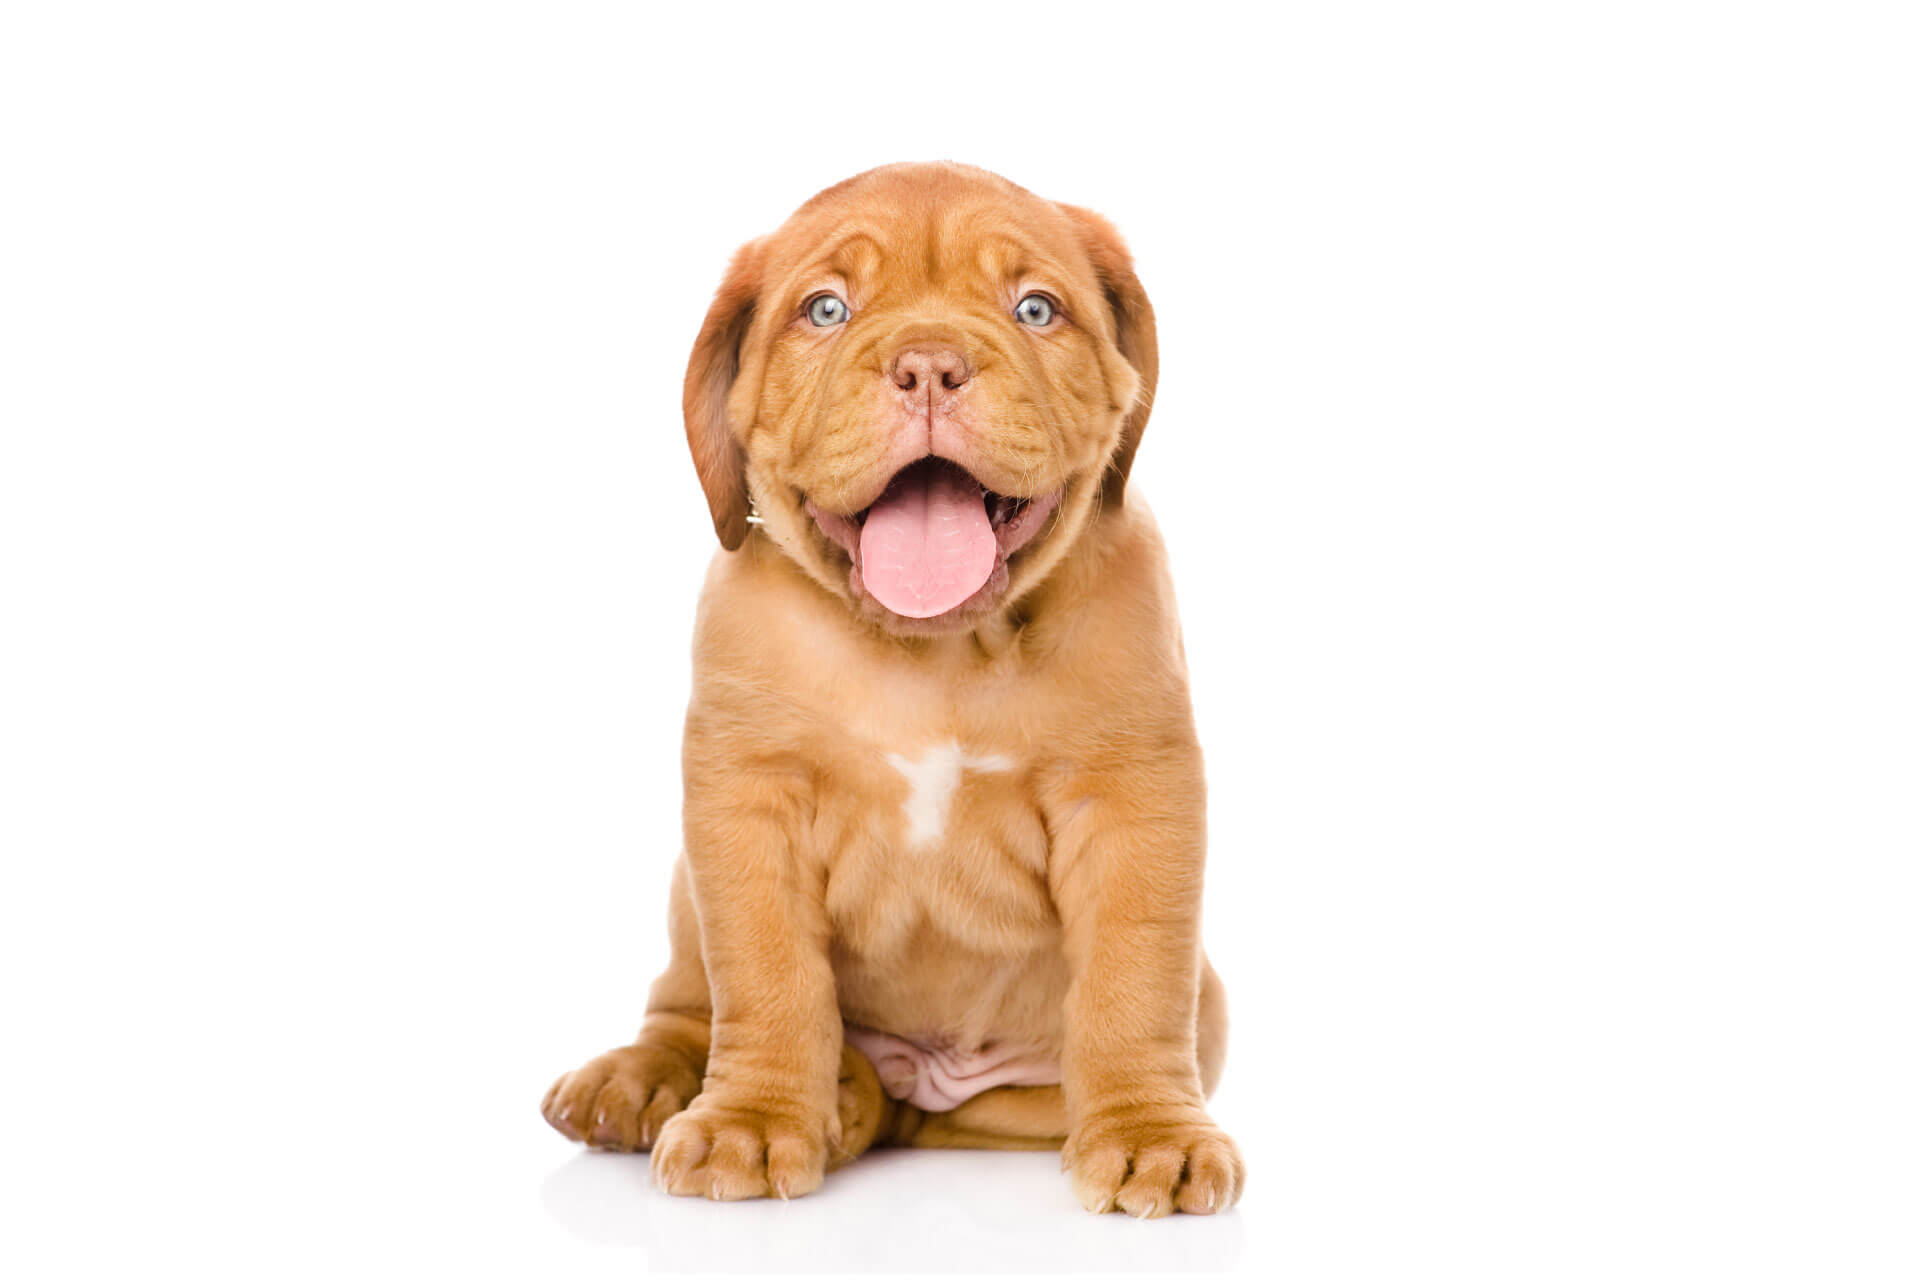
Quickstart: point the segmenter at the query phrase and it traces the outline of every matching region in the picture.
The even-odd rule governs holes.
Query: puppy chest
[[[828,868],[828,906],[839,936],[863,950],[886,947],[927,921],[969,945],[992,951],[1026,948],[1033,930],[1049,928],[1055,921],[1046,883],[1047,839],[1041,816],[1030,792],[1027,768],[1013,756],[952,739],[874,751],[821,797],[814,833]]]
[[[962,825],[979,826],[993,807],[1006,807],[1011,799],[1007,788],[992,786],[996,776],[1014,772],[1016,762],[1002,754],[969,752],[958,740],[927,746],[912,754],[890,751],[884,754],[885,763],[899,776],[899,783],[886,789],[898,792],[894,824],[895,843],[915,855],[937,849],[946,841],[949,825],[958,806]],[[969,794],[956,806],[962,790],[970,781]]]

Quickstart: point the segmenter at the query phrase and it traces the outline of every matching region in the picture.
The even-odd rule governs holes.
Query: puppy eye
[[[839,297],[830,293],[824,293],[812,299],[808,307],[808,316],[812,324],[818,327],[832,327],[846,322],[850,314],[847,304]]]
[[[1032,293],[1023,297],[1017,305],[1015,312],[1016,318],[1020,323],[1035,327],[1043,327],[1050,323],[1054,315],[1054,306],[1051,300],[1042,294]]]

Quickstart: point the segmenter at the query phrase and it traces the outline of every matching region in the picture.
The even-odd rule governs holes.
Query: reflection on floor
[[[666,1196],[649,1185],[646,1157],[580,1152],[548,1176],[541,1191],[547,1213],[574,1236],[590,1244],[642,1250],[654,1271],[886,1272],[1065,1271],[1103,1272],[1208,1271],[1232,1269],[1243,1248],[1244,1220],[1240,1213],[1139,1222],[1121,1215],[1089,1216],[1072,1200],[1055,1153],[903,1151],[876,1151],[829,1177],[821,1191],[793,1202],[762,1201],[725,1204]]]

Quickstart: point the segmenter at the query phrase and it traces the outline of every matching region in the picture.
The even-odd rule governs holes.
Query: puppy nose
[[[970,380],[972,371],[964,356],[954,348],[937,346],[917,346],[907,348],[898,354],[893,362],[892,375],[894,383],[904,391],[926,390],[938,385],[950,390],[958,389]]]

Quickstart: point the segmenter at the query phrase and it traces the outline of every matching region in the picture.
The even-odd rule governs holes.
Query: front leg
[[[1207,1115],[1197,1051],[1196,1028],[1202,968],[1199,929],[1204,852],[1204,787],[1197,746],[1183,742],[1156,753],[1138,752],[1119,768],[1084,774],[1062,804],[1048,874],[1063,927],[1070,978],[1065,1014],[1064,1090],[1070,1128],[1062,1159],[1077,1197],[1091,1212],[1122,1210],[1138,1217],[1214,1212],[1236,1203],[1246,1176],[1236,1145]]]
[[[652,1151],[655,1182],[670,1193],[726,1200],[807,1194],[822,1181],[829,1150],[841,1140],[837,1100],[842,1031],[829,959],[823,880],[804,866],[794,838],[794,797],[739,767],[708,768],[689,738],[686,817],[687,858],[714,1011],[704,1087],[689,1108],[667,1121]]]

